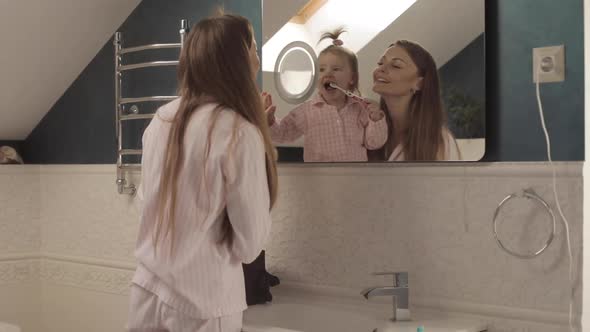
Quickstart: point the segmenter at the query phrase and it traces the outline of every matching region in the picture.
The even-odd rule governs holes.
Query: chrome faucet
[[[369,299],[376,296],[392,296],[393,312],[392,321],[397,321],[397,309],[409,309],[409,297],[408,274],[407,272],[379,272],[372,275],[393,275],[393,286],[372,287],[364,289],[361,293],[366,299]]]

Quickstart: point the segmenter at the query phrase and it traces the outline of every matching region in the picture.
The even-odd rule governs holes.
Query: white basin
[[[387,317],[381,314],[343,309],[326,308],[318,305],[311,305],[296,303],[275,303],[264,305],[251,306],[244,314],[244,332],[324,332],[328,331],[351,332],[373,332],[376,328],[378,332],[416,332],[419,326],[424,326],[424,332],[479,332],[485,330],[485,325],[480,322],[468,319],[442,317],[416,317],[413,321],[395,322],[389,322]]]
[[[376,321],[370,317],[352,312],[347,312],[324,308],[317,306],[298,304],[277,303],[273,304],[261,305],[250,307],[244,314],[244,332],[275,332],[275,330],[269,329],[259,329],[262,327],[277,327],[294,331],[309,332],[324,331],[354,331],[356,332],[365,331],[369,332],[376,327]],[[259,327],[258,329],[253,329],[252,326]],[[276,332],[284,332],[277,329]]]
[[[250,306],[244,313],[243,324],[243,332],[324,332],[328,331],[349,332],[371,332],[375,331],[380,332],[416,332],[418,327],[423,326],[425,332],[480,332],[486,330],[486,325],[483,321],[434,311],[430,312],[412,312],[412,321],[389,322],[391,311],[391,303],[367,303],[359,294],[351,296],[335,296],[323,294],[316,292],[303,292],[293,288],[287,289],[282,285],[272,289],[274,300],[270,304]]]

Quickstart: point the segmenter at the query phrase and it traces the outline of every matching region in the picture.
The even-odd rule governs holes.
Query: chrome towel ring
[[[538,195],[530,189],[524,189],[521,195],[515,194],[511,194],[507,196],[500,202],[495,211],[493,218],[493,231],[495,239],[499,247],[511,255],[519,258],[526,259],[534,258],[546,250],[552,242],[555,235],[556,227],[556,222],[554,213],[550,206]],[[505,203],[514,198],[523,198],[532,199],[543,207],[551,217],[552,226],[552,230],[543,247],[531,254],[524,254],[516,252],[507,248],[498,237],[497,228],[497,220],[499,212]]]

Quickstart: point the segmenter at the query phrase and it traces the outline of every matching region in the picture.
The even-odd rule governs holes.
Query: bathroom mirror
[[[316,83],[317,63],[317,58],[313,49],[308,44],[299,41],[295,41],[285,46],[279,54],[275,63],[274,72],[274,81],[276,90],[281,98],[291,104],[298,104],[307,100],[314,91]]]
[[[273,140],[279,152],[279,162],[365,162],[394,161],[477,161],[484,156],[485,146],[485,0],[368,0],[364,1],[346,0],[263,0],[262,90],[270,94],[276,109],[274,120],[269,118]],[[356,95],[378,103],[384,91],[374,91],[374,71],[390,45],[399,40],[408,40],[421,46],[434,59],[442,104],[443,128],[438,131],[444,137],[432,159],[414,159],[404,156],[418,156],[422,150],[427,150],[432,138],[424,141],[406,138],[397,138],[387,144],[387,151],[372,152],[389,133],[388,127],[396,128],[393,118],[383,119],[380,125],[367,129],[367,122],[360,121],[364,108],[357,108],[353,117],[346,106],[324,108],[327,102],[320,90],[331,89],[326,80],[323,68],[321,51],[333,44],[332,39],[319,40],[323,33],[335,31],[338,27],[345,30],[339,37],[343,47],[353,52],[358,60],[358,89],[348,89]],[[308,109],[290,117],[297,130],[277,125],[300,106]],[[396,141],[414,142],[412,150]],[[309,115],[322,109],[322,114]],[[414,130],[421,129],[414,121]],[[375,138],[375,142],[369,142],[367,137]],[[316,108],[318,101],[325,104]]]

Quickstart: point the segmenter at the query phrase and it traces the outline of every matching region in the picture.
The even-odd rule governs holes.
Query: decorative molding
[[[26,258],[21,260],[10,260],[0,261],[0,285],[9,284],[20,283],[39,280],[40,270],[40,264],[39,260]]]
[[[14,254],[10,254],[0,255],[0,263],[4,262],[28,260],[45,260],[69,263],[73,263],[101,267],[134,271],[136,267],[135,263],[123,261],[98,259],[89,257],[73,256],[62,255],[50,253],[39,254],[37,253],[16,253]]]
[[[123,295],[128,293],[133,272],[126,270],[109,268],[102,266],[69,262],[44,259],[41,264],[40,275],[40,279],[43,281],[62,285],[87,289],[103,292]]]
[[[116,294],[127,294],[132,276],[135,269],[135,264],[113,260],[105,260],[86,257],[80,257],[50,254],[41,254],[24,253],[20,254],[0,255],[0,284],[15,283],[33,280],[38,280],[63,285]]]
[[[127,294],[136,264],[112,260],[108,260],[85,257],[70,256],[45,253],[42,257],[41,272],[40,276],[41,280],[58,284],[75,287],[116,294]]]
[[[71,256],[61,255],[49,253],[43,253],[42,258],[48,261],[60,262],[69,263],[79,264],[112,269],[116,269],[130,271],[135,271],[136,267],[135,263],[123,261],[113,260],[98,259],[89,257]]]
[[[30,260],[39,260],[42,256],[38,253],[15,253],[11,254],[6,254],[0,255],[0,263],[7,262],[17,261]]]

